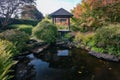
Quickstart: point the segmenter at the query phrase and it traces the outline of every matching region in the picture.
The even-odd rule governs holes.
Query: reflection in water
[[[58,56],[69,56],[69,50],[58,50],[57,55]]]
[[[120,75],[120,64],[118,63],[109,62],[97,59],[96,58],[91,56],[88,53],[87,55],[87,51],[80,49],[70,49],[72,50],[65,49],[61,49],[52,47],[42,53],[41,53],[38,55],[36,55],[30,54],[29,57],[31,60],[29,64],[33,64],[36,70],[37,75],[36,76],[36,80],[120,80],[119,73]]]

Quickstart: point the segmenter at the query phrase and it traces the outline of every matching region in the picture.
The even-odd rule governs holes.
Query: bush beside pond
[[[97,30],[94,38],[95,46],[99,49],[100,47],[103,51],[103,52],[111,54],[120,55],[120,24],[115,24],[117,25],[113,25],[105,26]]]
[[[11,41],[17,48],[17,50],[21,51],[25,49],[26,45],[26,43],[29,39],[28,33],[27,35],[25,32],[22,32],[18,30],[7,30],[1,33],[0,34],[0,39]]]
[[[74,41],[79,43],[81,44],[77,44],[78,48],[80,45],[87,46],[88,45],[90,40],[94,37],[95,33],[91,32],[87,33],[84,33],[78,32],[75,37]]]
[[[53,24],[49,23],[51,22],[45,21],[41,21],[43,22],[40,22],[37,26],[33,28],[33,37],[34,35],[37,39],[42,40],[45,42],[50,43],[52,43],[56,41],[57,33],[57,27]]]
[[[90,50],[101,53],[105,53],[115,55],[120,56],[120,24],[110,24],[112,25],[104,26],[101,28],[97,30],[95,34],[91,33],[93,34],[85,33],[78,33],[75,38],[75,41],[79,43],[81,44],[77,44],[78,47],[82,46],[83,47],[87,46],[87,47],[92,49]]]

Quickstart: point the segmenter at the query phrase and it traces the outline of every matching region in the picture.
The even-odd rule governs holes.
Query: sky
[[[38,0],[36,1],[37,5],[36,3],[37,7],[37,9],[41,12],[42,12],[44,16],[47,14],[49,14],[59,9],[59,8],[63,8],[69,11],[75,7],[76,5],[77,4],[81,2],[81,0]]]

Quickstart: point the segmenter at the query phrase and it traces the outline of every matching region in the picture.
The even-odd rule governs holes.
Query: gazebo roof
[[[66,10],[62,8],[61,8],[56,11],[50,14],[51,17],[72,17],[74,15],[72,14]]]

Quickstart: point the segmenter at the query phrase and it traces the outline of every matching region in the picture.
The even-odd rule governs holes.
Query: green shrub
[[[12,56],[14,56],[18,54],[19,52],[16,48],[16,46],[12,43],[8,41],[4,40],[4,41],[0,39],[0,49],[5,49],[7,51],[11,50]]]
[[[102,27],[102,28],[97,30],[95,35],[94,40],[96,44],[95,46],[98,48],[104,48],[104,52],[106,52],[110,54],[113,54],[120,55],[120,24],[115,24],[117,25],[111,25]]]
[[[15,55],[17,53],[14,53],[18,51],[16,50],[14,45],[10,42],[5,40],[0,40],[0,80],[8,80],[13,76],[9,76],[8,74],[11,70],[10,71],[11,66],[15,64],[16,62],[11,59],[12,55]]]
[[[102,48],[92,47],[91,50],[94,51],[102,53],[104,52],[104,49]]]
[[[79,32],[80,33],[77,33],[75,37],[75,41],[80,42],[81,42],[83,37],[83,33]]]
[[[71,38],[71,35],[68,33],[64,35],[64,38],[69,39]]]
[[[33,36],[34,36],[38,39],[43,40],[45,42],[50,43],[55,42],[57,35],[57,27],[56,26],[52,24],[47,21],[43,21],[41,22],[34,28],[33,29]]]
[[[32,30],[33,26],[31,25],[19,24],[15,24],[8,26],[13,29],[17,29],[18,30],[23,31],[28,34],[31,35],[32,34]]]
[[[92,39],[94,37],[95,33],[87,33],[82,36],[84,36],[82,42],[84,45],[88,45],[88,44]]]
[[[89,41],[94,37],[94,33],[79,33],[81,32],[77,33],[77,35],[75,37],[75,41],[76,41],[86,46],[87,44],[88,46]]]
[[[24,32],[22,32],[18,30],[14,30],[10,29],[12,30],[7,30],[1,33],[0,34],[0,38],[4,40],[4,39],[12,42],[17,48],[17,50],[21,51],[25,49],[26,45],[26,43],[29,39],[29,36]]]
[[[60,30],[65,30],[70,28],[67,26],[63,26],[57,25],[57,29]]]
[[[80,28],[76,27],[78,26],[72,25],[70,26],[70,30],[74,31],[77,32],[75,31],[80,31]]]

